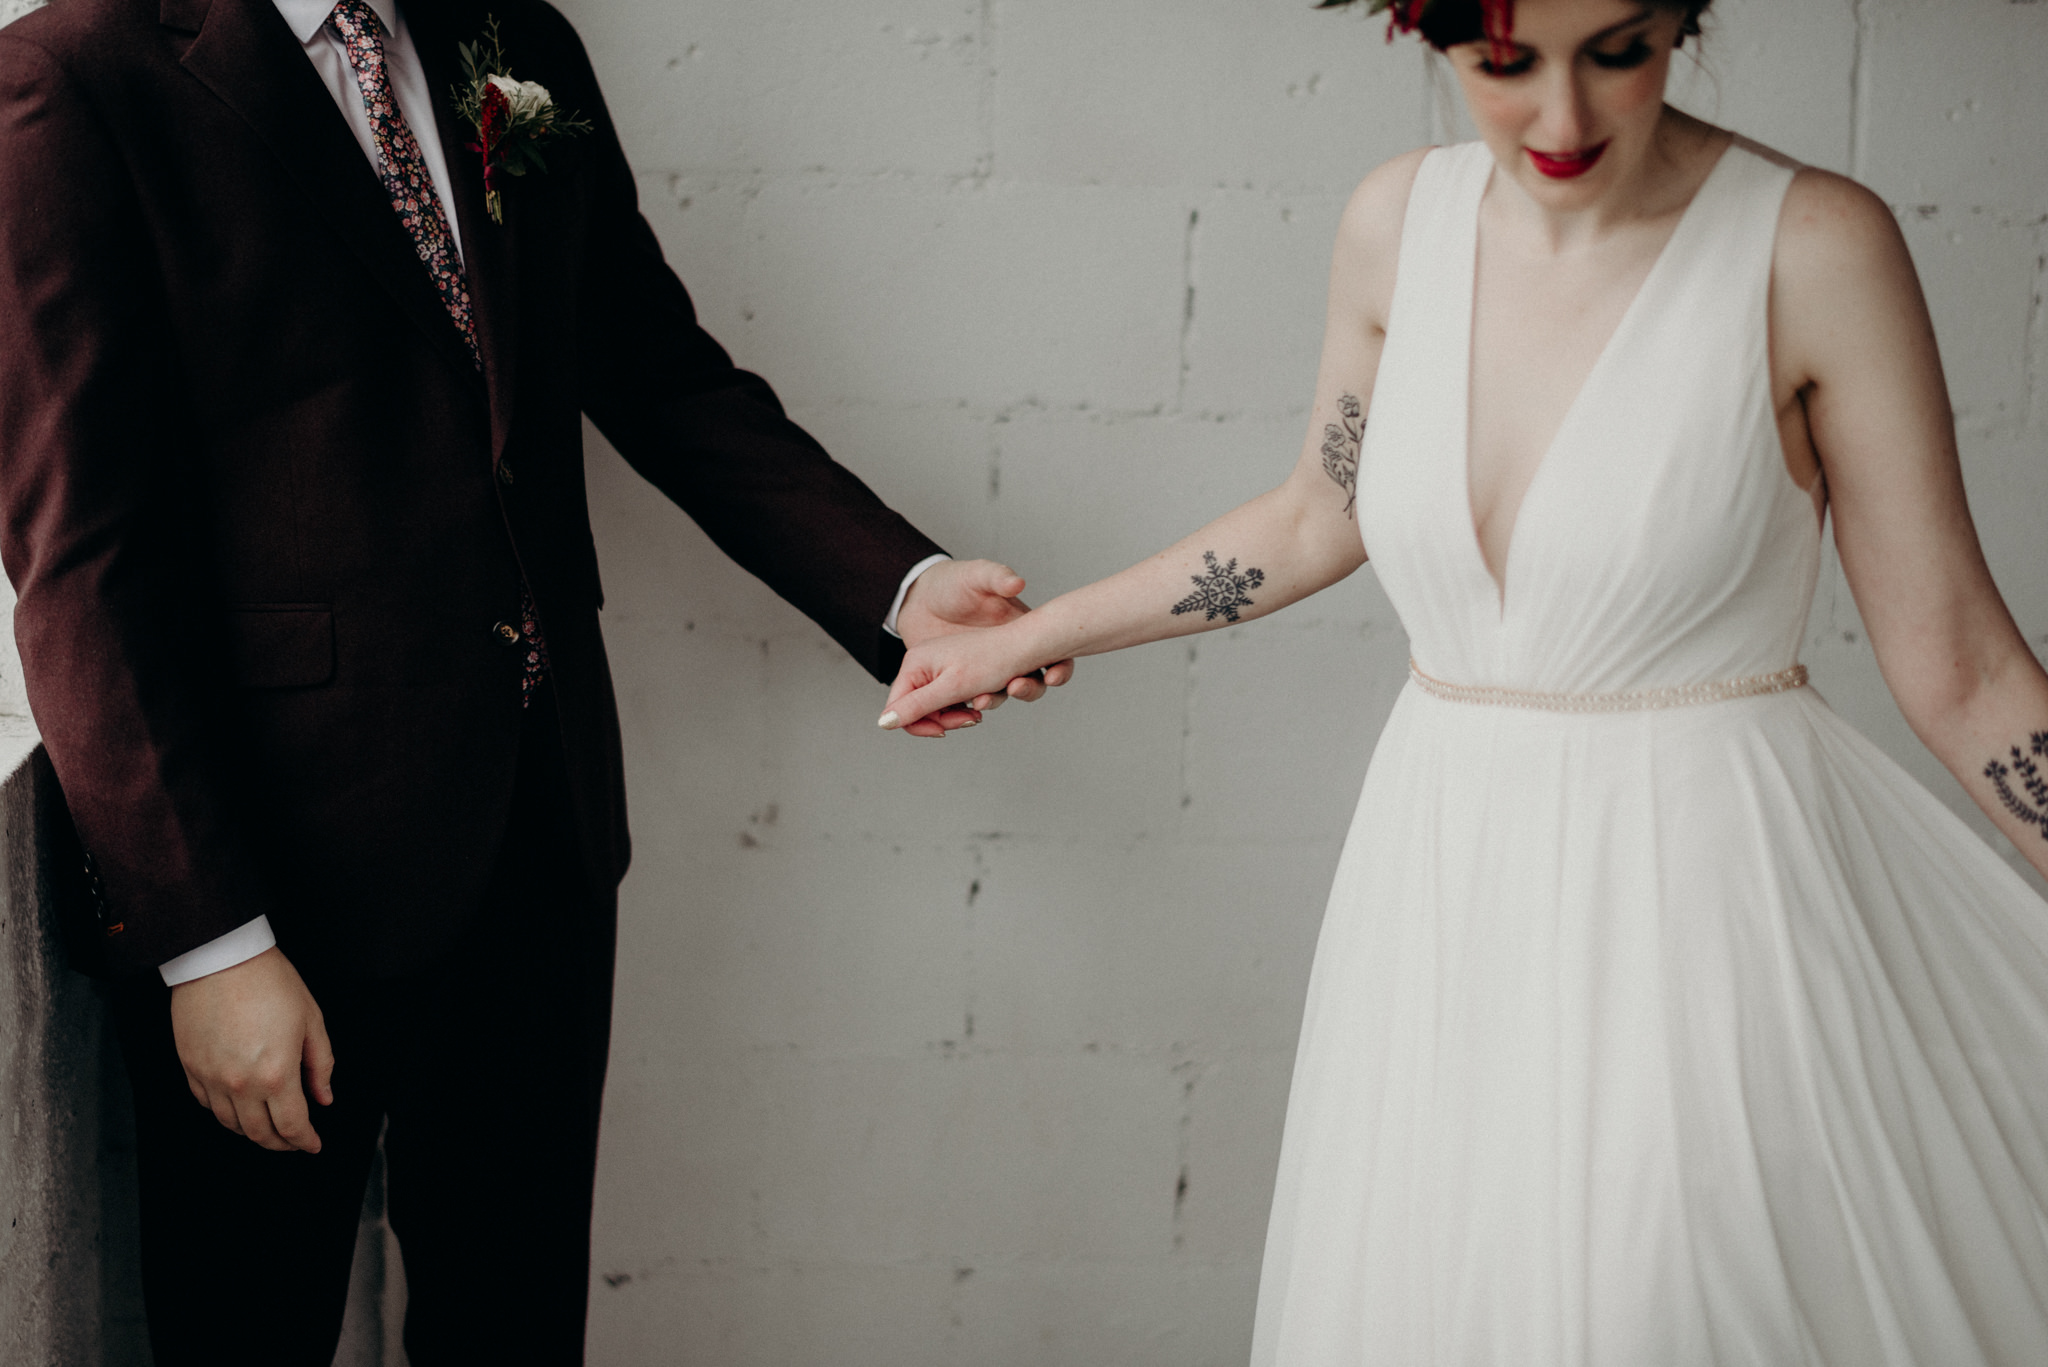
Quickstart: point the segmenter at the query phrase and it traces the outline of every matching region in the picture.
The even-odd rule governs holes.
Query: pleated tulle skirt
[[[1442,701],[1410,687],[1380,740],[1331,897],[1309,992],[1259,1296],[1253,1367],[2040,1367],[2048,1362],[2048,908],[1978,837],[1808,691],[1660,711],[1574,717]]]

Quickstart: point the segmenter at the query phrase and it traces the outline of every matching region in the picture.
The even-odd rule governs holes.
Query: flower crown
[[[1479,0],[1482,30],[1490,48],[1489,58],[1497,64],[1506,65],[1513,57],[1514,0]],[[1419,28],[1426,11],[1438,0],[1368,0],[1367,14],[1389,13],[1388,42],[1398,34],[1412,32]],[[1355,0],[1321,0],[1317,8],[1346,7]]]

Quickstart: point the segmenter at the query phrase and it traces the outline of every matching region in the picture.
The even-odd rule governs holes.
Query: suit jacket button
[[[507,486],[513,485],[514,479],[514,473],[508,462],[500,460],[497,470],[497,475],[500,482]]]
[[[501,621],[494,625],[493,630],[506,644],[516,644],[520,639],[521,634],[519,628],[509,623]]]

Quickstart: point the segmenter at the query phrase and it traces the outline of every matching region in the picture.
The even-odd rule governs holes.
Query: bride
[[[1003,627],[937,639],[910,652],[881,724],[900,727],[1046,663],[1258,618],[1373,563],[1411,638],[1413,676],[1378,743],[1332,892],[1311,980],[1260,1287],[1253,1356],[1259,1367],[2020,1367],[2048,1362],[2048,909],[1991,850],[1825,705],[1796,659],[1816,579],[1825,511],[1885,678],[1916,732],[2035,866],[2048,873],[2048,683],[1994,589],[1968,516],[1937,348],[1908,255],[1886,206],[1853,182],[1788,160],[1664,105],[1667,67],[1709,0],[1395,0],[1395,21],[1448,53],[1481,142],[1401,156],[1359,186],[1338,232],[1314,418],[1290,478],[1157,556]]]

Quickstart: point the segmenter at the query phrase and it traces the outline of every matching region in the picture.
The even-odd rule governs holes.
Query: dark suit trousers
[[[591,1200],[613,981],[616,901],[592,897],[576,860],[550,688],[541,688],[523,726],[515,813],[486,898],[454,950],[426,969],[384,982],[325,982],[307,976],[335,1048],[334,1106],[312,1108],[323,1151],[271,1153],[228,1131],[190,1095],[172,1042],[168,990],[156,983],[123,991],[117,1009],[136,1105],[144,1293],[157,1366],[328,1367],[336,1350],[364,1189],[380,1131],[385,1130],[388,1217],[401,1247],[408,1289],[405,1343],[413,1367],[482,1362],[572,1364],[583,1361]]]

